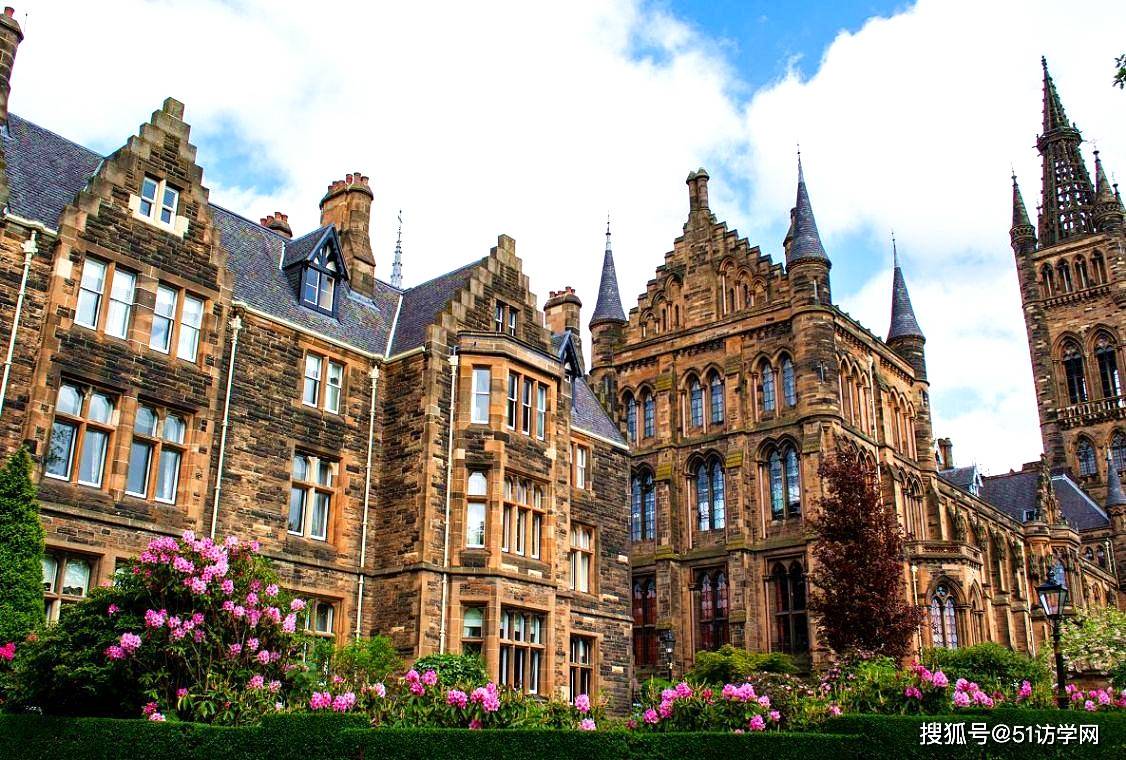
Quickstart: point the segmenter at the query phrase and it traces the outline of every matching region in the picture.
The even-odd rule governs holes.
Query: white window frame
[[[471,424],[489,424],[489,410],[491,398],[491,368],[487,366],[473,366],[471,370],[472,376]],[[482,401],[484,405],[484,412],[479,408]]]
[[[201,333],[205,304],[204,300],[185,292],[182,301],[180,326],[177,341],[177,357],[194,363],[197,357],[200,333]],[[189,319],[188,304],[198,304],[198,310],[191,318],[196,320],[194,324]]]
[[[149,175],[145,175],[142,181],[134,211],[136,217],[159,227],[178,234],[182,234],[177,228],[178,213],[181,191],[168,184],[166,180],[159,180]],[[151,197],[146,194],[146,190],[151,187],[153,191]]]
[[[290,499],[287,503],[287,530],[289,534],[321,541],[327,541],[331,530],[333,512],[339,485],[337,462],[301,452],[296,452],[291,460]],[[318,535],[314,523],[315,508],[319,497],[327,498],[324,520],[323,531]],[[294,494],[301,492],[301,501],[300,530],[295,530],[291,527]],[[305,477],[300,479],[292,469],[299,458],[305,461]],[[328,482],[323,482],[321,478],[324,472],[328,472]],[[328,471],[322,470],[322,465],[328,465]]]

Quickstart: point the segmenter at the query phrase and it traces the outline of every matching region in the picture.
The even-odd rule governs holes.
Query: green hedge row
[[[245,728],[94,718],[52,718],[24,715],[0,715],[0,758],[15,760],[89,759],[108,760],[171,756],[179,760],[219,760],[253,758],[276,760],[311,760],[398,758],[406,760],[542,760],[549,757],[615,760],[619,758],[691,758],[695,760],[716,760],[747,756],[768,756],[773,760],[845,760],[849,758],[902,757],[908,753],[945,758],[1088,757],[1126,757],[1126,714],[1017,710],[999,710],[991,713],[942,716],[844,716],[830,722],[823,732],[730,734],[726,733],[664,734],[617,731],[594,732],[527,730],[368,729],[362,716],[326,714],[269,716],[261,726]],[[1041,744],[989,742],[980,747],[969,734],[970,723],[1018,725],[1098,724],[1099,744]],[[965,722],[966,745],[919,746],[922,724]]]

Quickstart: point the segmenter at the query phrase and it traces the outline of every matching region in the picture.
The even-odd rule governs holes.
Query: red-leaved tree
[[[813,556],[816,564],[809,578],[812,587],[808,608],[818,616],[818,627],[823,641],[839,655],[866,652],[900,658],[907,652],[910,640],[922,618],[922,609],[907,602],[903,580],[904,536],[893,506],[880,498],[875,470],[855,452],[838,448],[834,456],[823,462],[819,471],[829,495],[820,502],[820,514],[810,522],[814,533]]]

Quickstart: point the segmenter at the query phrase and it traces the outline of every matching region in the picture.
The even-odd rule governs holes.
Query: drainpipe
[[[442,585],[439,638],[439,653],[446,653],[447,623],[447,613],[449,589],[450,520],[451,502],[451,487],[454,435],[456,416],[456,392],[458,376],[458,355],[452,351],[448,359],[451,369],[451,379],[449,428],[447,453],[445,508],[444,540],[442,574]]]
[[[223,418],[221,424],[220,443],[217,467],[217,477],[212,510],[210,529],[210,537],[214,540],[216,533],[218,512],[222,488],[222,483],[225,454],[234,371],[237,352],[239,333],[242,327],[241,317],[236,313],[231,320],[231,348],[225,394]]]
[[[8,386],[13,356],[26,288],[33,254],[38,252],[37,239],[38,234],[37,230],[32,230],[30,239],[21,244],[24,255],[24,264],[20,287],[16,301],[13,324],[4,364],[2,382],[0,382],[0,414],[2,414],[6,399],[6,391]]]
[[[379,375],[379,367],[374,363],[368,375],[371,381],[371,394],[369,414],[369,427],[362,526],[358,574],[355,632],[355,637],[358,641],[361,637],[361,622],[365,581],[364,571],[366,564],[366,546],[368,530],[374,431],[377,391]]]

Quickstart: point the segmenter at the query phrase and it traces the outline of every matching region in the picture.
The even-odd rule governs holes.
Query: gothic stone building
[[[914,646],[954,647],[989,641],[1032,652],[1048,633],[1034,590],[1054,561],[1062,561],[1075,606],[1115,604],[1119,586],[1114,570],[1126,562],[1125,507],[1116,469],[1111,468],[1109,494],[1093,458],[1072,468],[1075,438],[1122,447],[1123,433],[1110,430],[1123,417],[1117,363],[1120,296],[1126,299],[1126,260],[1122,247],[1122,208],[1101,174],[1093,194],[1074,149],[1079,133],[1061,124],[1062,111],[1045,73],[1045,207],[1040,237],[1054,246],[1039,251],[1021,208],[1013,233],[1026,301],[1048,458],[1004,475],[983,478],[975,466],[956,468],[949,439],[933,443],[923,332],[915,318],[900,263],[893,268],[891,324],[886,339],[874,335],[832,303],[831,263],[820,238],[799,159],[796,201],[781,264],[717,220],[708,203],[708,173],[703,168],[688,175],[688,215],[682,233],[627,316],[622,308],[608,245],[598,304],[591,320],[593,387],[619,422],[631,445],[631,545],[634,660],[640,674],[689,668],[696,652],[729,643],[754,651],[783,651],[818,659],[823,656],[805,606],[811,558],[808,520],[824,495],[817,468],[839,446],[856,451],[877,469],[881,492],[894,504],[909,539],[901,576],[907,597],[929,611]],[[1082,390],[1067,403],[1056,400],[1070,388],[1082,388],[1068,336],[1073,336],[1074,350],[1098,355],[1102,376],[1091,375],[1090,387],[1102,388],[1108,400],[1093,402]],[[1083,267],[1081,255],[1090,263],[1066,290],[1058,289],[1068,267]],[[1053,222],[1057,200],[1068,221]],[[1114,448],[1118,468],[1126,452]]]
[[[314,634],[343,640],[356,635],[387,634],[408,658],[441,651],[480,651],[493,678],[526,692],[557,696],[601,692],[620,708],[629,703],[630,643],[626,444],[582,377],[577,297],[563,290],[549,302],[545,321],[507,235],[487,255],[437,279],[403,290],[397,260],[392,284],[378,279],[368,233],[373,194],[368,178],[357,172],[327,186],[318,229],[296,236],[281,212],[255,222],[210,203],[180,102],[170,99],[119,149],[104,157],[7,111],[10,72],[22,33],[10,10],[0,18],[0,318],[8,344],[0,402],[0,446],[5,454],[24,444],[34,455],[47,548],[42,581],[48,618],[52,621],[156,537],[184,531],[257,538],[289,588],[312,599],[305,626]]]

